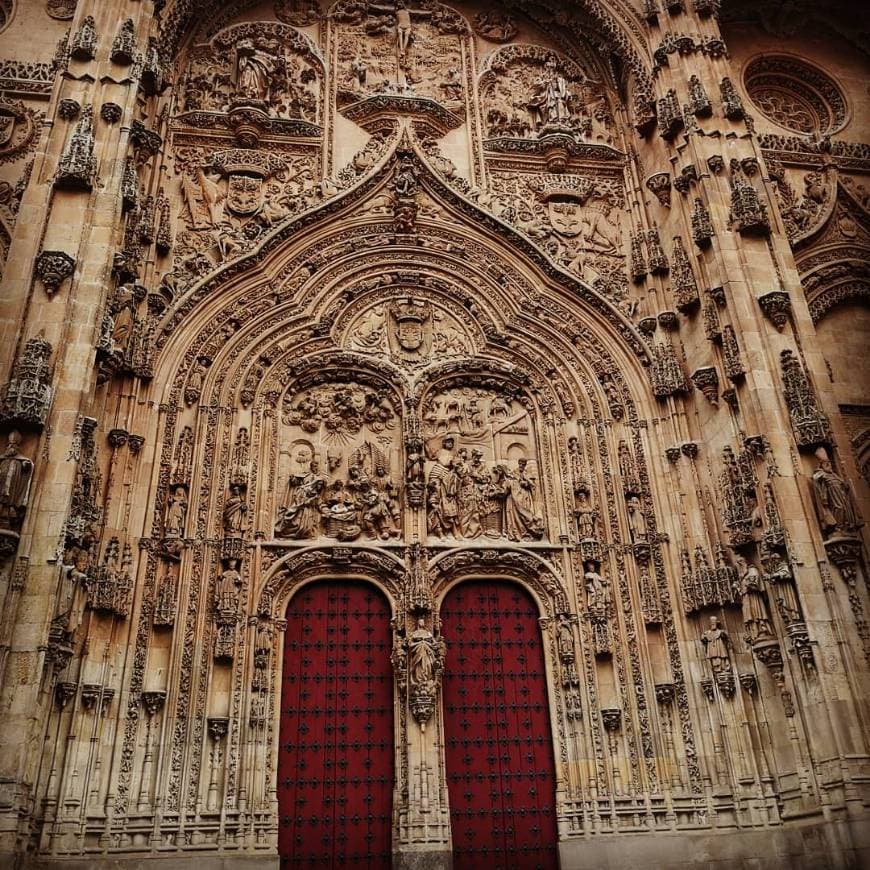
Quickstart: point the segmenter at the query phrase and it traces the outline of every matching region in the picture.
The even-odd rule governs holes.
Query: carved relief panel
[[[347,542],[362,539],[386,541],[400,537],[402,523],[400,510],[401,420],[395,398],[383,388],[359,381],[333,381],[286,393],[282,401],[280,421],[277,504],[273,536],[280,539],[305,540],[323,537]]]
[[[234,25],[223,30],[207,44],[196,46],[191,53],[180,99],[181,111],[227,114],[235,109],[256,108],[279,120],[296,120],[319,126],[322,122],[322,106],[321,95],[323,68],[315,47],[308,38],[290,26],[271,22],[258,22]]]
[[[457,386],[428,395],[423,404],[422,429],[425,448],[427,527],[430,538],[469,540],[479,538],[504,539],[515,542],[541,540],[545,535],[540,477],[533,418],[530,406],[523,396],[502,386],[487,384],[479,386]]]
[[[330,15],[336,33],[337,49],[338,105],[346,106],[376,94],[397,94],[427,98],[439,103],[449,110],[462,112],[465,88],[463,39],[470,33],[466,20],[455,11],[439,3],[371,2],[360,3],[353,0],[343,0],[332,8]]]
[[[484,71],[480,78],[481,109],[487,138],[536,138],[550,134],[566,133],[589,142],[613,144],[614,124],[605,93],[600,83],[593,81],[571,60],[539,45],[510,45],[496,51],[484,61]]]
[[[342,344],[348,349],[390,359],[394,363],[402,367],[418,367],[433,361],[468,353],[473,344],[466,325],[460,320],[462,313],[455,304],[440,300],[435,302],[419,293],[419,288],[410,288],[407,295],[390,293],[390,300],[371,305],[351,320],[344,333]]]

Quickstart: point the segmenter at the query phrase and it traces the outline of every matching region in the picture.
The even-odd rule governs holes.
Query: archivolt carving
[[[551,566],[540,556],[524,551],[502,548],[458,551],[447,551],[431,560],[429,566],[431,587],[435,601],[440,601],[451,587],[462,580],[477,577],[498,577],[518,581],[532,592],[538,603],[543,617],[553,617],[556,613],[567,611],[567,596],[560,580],[553,572]]]
[[[359,548],[331,547],[333,548],[307,549],[286,555],[272,565],[256,598],[255,612],[262,617],[282,618],[290,599],[302,586],[319,579],[339,574],[344,578],[355,576],[373,583],[384,591],[394,611],[402,593],[402,581],[405,574],[404,563],[386,552]]]

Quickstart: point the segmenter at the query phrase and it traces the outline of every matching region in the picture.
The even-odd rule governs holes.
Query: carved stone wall
[[[555,841],[541,847],[562,866],[746,866],[850,868],[868,860],[870,632],[866,552],[870,403],[859,352],[867,341],[870,139],[861,52],[841,11],[825,12],[814,44],[764,4],[596,0],[464,4],[290,0],[41,1],[0,5],[0,518],[0,861],[46,866],[188,859],[218,868],[243,859],[273,867],[289,848],[285,784],[278,786],[287,611],[293,600],[294,633],[307,632],[294,596],[308,584],[339,579],[375,585],[388,605],[394,690],[392,854],[396,867],[448,867],[454,850],[441,682],[458,652],[486,639],[454,638],[439,614],[465,582],[520,584],[537,608],[554,772]]]

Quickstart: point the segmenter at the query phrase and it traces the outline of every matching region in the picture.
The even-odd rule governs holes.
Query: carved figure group
[[[479,449],[468,450],[464,447],[454,451],[455,438],[446,437],[430,471],[427,485],[428,529],[432,536],[472,539],[481,536],[496,538],[505,537],[513,541],[538,540],[544,535],[543,520],[537,512],[536,496],[538,483],[528,474],[528,459],[519,458],[515,471],[498,462],[490,469],[483,460],[484,452]]]
[[[279,511],[275,531],[277,538],[308,539],[323,535],[346,541],[354,540],[362,534],[372,539],[387,540],[398,536],[401,518],[399,508],[399,488],[389,477],[386,468],[379,464],[370,476],[361,463],[349,464],[346,478],[338,477],[331,481],[321,471],[319,460],[315,458],[310,460],[307,471],[290,475]],[[341,456],[331,455],[329,459],[330,472],[335,472],[341,461]],[[308,453],[303,447],[297,455],[297,461]]]

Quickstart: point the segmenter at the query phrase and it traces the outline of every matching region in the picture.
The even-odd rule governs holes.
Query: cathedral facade
[[[845,8],[799,0],[474,0],[0,0],[0,862],[5,867],[164,867],[339,868],[856,868],[870,865],[870,603],[865,518],[870,516],[870,104],[867,33]]]

